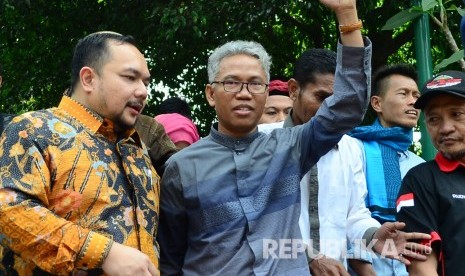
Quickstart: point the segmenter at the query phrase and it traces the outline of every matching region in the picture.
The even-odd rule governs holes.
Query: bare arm
[[[414,276],[418,275],[421,276],[437,276],[438,258],[437,253],[434,249],[433,252],[427,256],[427,257],[426,261],[420,261],[414,260],[412,261],[410,266],[408,267],[409,275]]]
[[[159,275],[158,270],[150,260],[150,258],[145,254],[134,248],[119,244],[120,243],[113,243],[108,255],[102,264],[102,268],[108,276],[140,275],[157,276]]]
[[[341,263],[336,260],[327,257],[323,255],[317,258],[316,258],[309,263],[310,270],[312,274],[312,275],[317,276],[332,275],[345,276],[349,276],[349,274],[346,270],[342,263]]]

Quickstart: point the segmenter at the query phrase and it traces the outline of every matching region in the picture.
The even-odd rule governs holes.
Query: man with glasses
[[[216,48],[209,58],[208,65],[209,84],[206,85],[205,94],[210,105],[215,108],[218,120],[211,128],[210,135],[173,156],[169,159],[162,179],[159,234],[158,238],[161,248],[160,268],[163,275],[310,275],[298,224],[300,209],[300,180],[316,161],[336,144],[344,133],[360,123],[367,105],[370,70],[371,46],[368,39],[363,39],[360,31],[361,25],[357,16],[355,0],[319,0],[335,12],[341,27],[341,43],[338,48],[338,66],[335,76],[335,95],[327,99],[313,119],[299,127],[278,130],[266,135],[257,131],[257,124],[262,114],[268,94],[267,88],[269,79],[270,57],[259,43],[247,41],[233,41]]]

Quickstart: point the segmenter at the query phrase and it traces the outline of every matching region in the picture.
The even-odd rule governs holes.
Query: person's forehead
[[[440,94],[431,98],[427,104],[426,105],[424,110],[425,114],[438,108],[444,109],[445,110],[450,109],[461,108],[465,108],[465,98],[459,96],[448,94]]]
[[[410,77],[398,74],[395,74],[391,75],[387,78],[386,85],[388,89],[392,87],[408,86],[416,89],[417,91],[418,89],[418,88],[417,84],[414,79],[410,78]]]
[[[258,70],[259,70],[263,73],[265,73],[265,71],[261,64],[259,59],[253,56],[248,55],[244,54],[237,54],[239,55],[235,55],[224,57],[220,62],[220,72],[223,71],[223,72],[227,70],[234,69],[239,67],[244,68],[252,68]]]

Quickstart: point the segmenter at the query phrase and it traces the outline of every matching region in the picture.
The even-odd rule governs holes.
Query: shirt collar
[[[240,138],[235,138],[231,137],[219,132],[218,129],[218,123],[214,123],[212,126],[210,131],[210,135],[214,141],[231,149],[238,150],[245,150],[248,146],[251,143],[258,137],[264,133],[259,132],[256,130],[250,134],[244,137]]]
[[[461,166],[461,167],[465,167],[465,165],[455,160],[451,160],[446,158],[441,152],[438,152],[435,158],[435,160],[439,167],[441,171],[446,172],[450,172],[454,171]]]
[[[87,128],[94,134],[98,132],[102,134],[111,139],[117,140],[112,121],[104,118],[99,115],[68,96],[63,96],[58,107],[59,108],[64,110],[81,123]],[[123,136],[125,138],[132,138],[128,140],[133,140],[136,144],[141,145],[141,141],[139,136],[133,127],[132,129],[126,131]]]

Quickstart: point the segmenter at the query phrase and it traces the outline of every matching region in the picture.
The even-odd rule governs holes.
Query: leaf
[[[456,52],[453,54],[448,58],[443,60],[438,64],[434,67],[434,71],[437,71],[453,63],[458,61],[463,58],[464,58],[464,50],[459,50],[461,51]]]
[[[391,30],[393,29],[401,26],[408,22],[409,22],[423,14],[423,12],[421,8],[417,6],[416,6],[406,10],[404,10],[400,12],[388,19],[386,23],[382,28],[382,30]]]
[[[449,8],[453,9],[457,10],[457,12],[461,15],[459,16],[464,16],[465,14],[465,9],[463,8],[458,7],[455,5],[453,5]]]
[[[437,5],[438,5],[438,2],[435,0],[423,0],[421,4],[422,5],[422,9],[424,12],[428,12],[429,10],[433,8]]]

